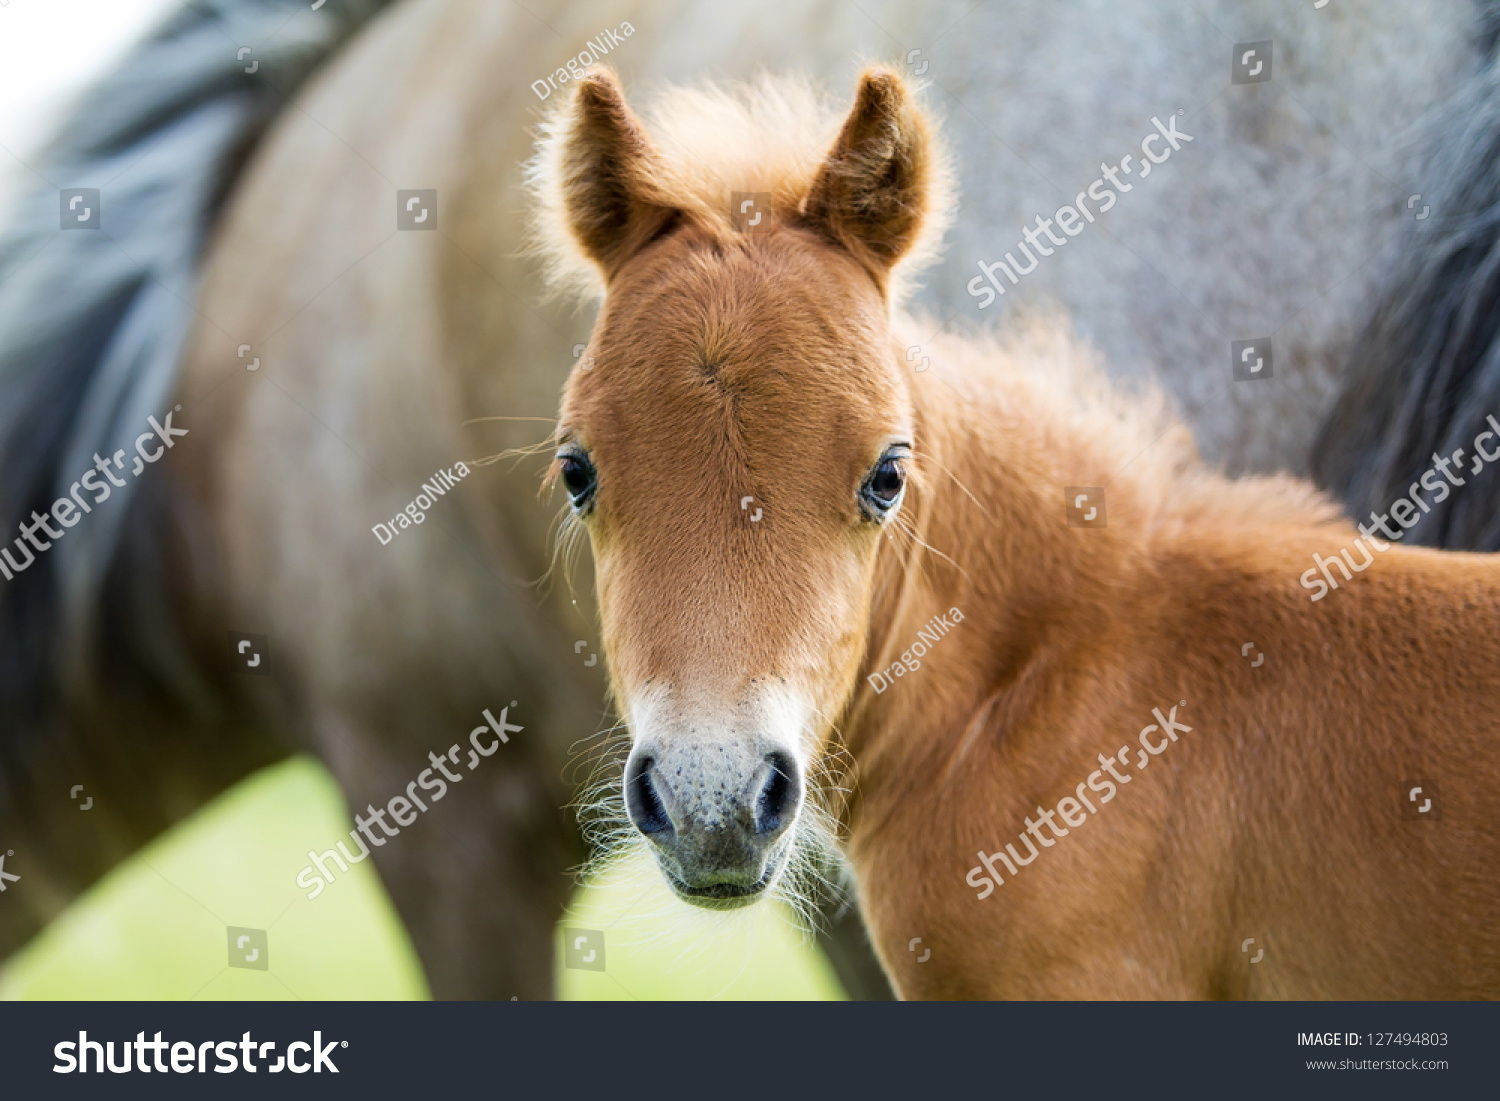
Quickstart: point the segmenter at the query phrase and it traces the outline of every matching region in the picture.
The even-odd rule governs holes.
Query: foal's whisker
[[[506,458],[514,457],[518,460],[550,451],[556,446],[558,435],[556,428],[558,422],[553,418],[510,416],[487,416],[468,419],[460,423],[464,426],[491,421],[523,421],[534,422],[538,421],[554,425],[554,430],[543,439],[533,444],[515,448],[509,448],[497,453],[466,461],[475,468],[491,465]]]
[[[934,456],[927,452],[917,452],[919,458],[925,461],[929,461],[940,468],[985,514],[989,516],[989,511],[949,469]]]
[[[581,539],[584,529],[571,509],[564,508],[558,514],[549,533],[549,540],[552,544],[552,553],[547,570],[535,584],[542,592],[550,582],[561,560],[563,578],[568,587],[569,596],[576,605],[577,591],[574,586],[572,572],[581,549]]]
[[[965,580],[971,580],[970,576],[966,570],[947,554],[933,547],[920,538],[908,520],[898,513],[894,519],[898,529],[922,547],[947,561],[964,576]]]
[[[598,787],[607,778],[602,774],[607,771],[613,774],[615,764],[622,763],[622,757],[628,753],[630,742],[628,734],[623,737],[615,737],[612,730],[602,735],[599,743],[575,754],[570,760],[568,767],[576,771],[585,767],[590,771],[579,782],[579,793],[569,805],[580,806],[583,793]]]
[[[479,467],[491,465],[506,458],[515,457],[519,459],[547,453],[555,446],[555,437],[549,438],[534,444],[505,449],[499,452],[466,461],[472,466]]]
[[[753,925],[749,927],[748,942],[744,947],[742,962],[739,969],[733,977],[727,981],[720,990],[708,999],[712,1001],[720,1001],[729,990],[743,975],[754,955],[756,936],[756,930]]]
[[[622,764],[625,754],[619,751],[629,747],[621,745],[608,748],[591,761],[580,758],[575,759],[568,767],[573,768],[576,775],[579,770],[587,769],[587,773],[579,778],[577,788],[579,793],[566,805],[581,811],[597,802],[597,796],[584,797],[583,793],[596,791],[604,784],[613,784],[618,773],[617,765]]]
[[[489,421],[537,421],[545,423],[557,424],[557,418],[535,417],[501,416],[497,415],[473,418],[461,422],[462,426]]]
[[[621,718],[607,728],[575,740],[569,747],[569,753],[575,752],[577,746],[594,739],[604,739],[627,724],[627,720]]]

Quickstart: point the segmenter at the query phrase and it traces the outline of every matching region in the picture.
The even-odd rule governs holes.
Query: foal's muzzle
[[[632,822],[653,845],[663,873],[680,898],[708,909],[730,909],[752,903],[772,884],[785,865],[790,848],[790,829],[800,809],[805,788],[800,767],[790,754],[777,750],[757,754],[732,746],[707,742],[679,746],[651,742],[638,743],[628,759],[625,776],[626,805]]]

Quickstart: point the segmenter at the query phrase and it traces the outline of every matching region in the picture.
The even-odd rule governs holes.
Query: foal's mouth
[[[766,869],[757,881],[748,885],[733,883],[715,883],[699,886],[689,885],[662,862],[658,861],[663,874],[675,894],[684,901],[704,909],[726,911],[742,908],[751,905],[760,899],[775,881],[786,861],[785,849],[768,860]]]

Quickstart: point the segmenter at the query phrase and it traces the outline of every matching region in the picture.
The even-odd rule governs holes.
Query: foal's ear
[[[628,107],[615,74],[605,69],[592,69],[579,80],[575,88],[561,161],[563,207],[568,227],[586,254],[599,265],[608,280],[624,261],[664,230],[675,216],[654,182],[661,170],[661,159],[637,117]]]
[[[926,122],[900,75],[892,69],[873,67],[863,72],[854,106],[815,179],[805,205],[804,219],[878,271],[886,271],[911,249],[917,239],[930,204],[936,151]]]

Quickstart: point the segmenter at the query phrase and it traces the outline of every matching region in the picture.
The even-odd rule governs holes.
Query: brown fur
[[[1230,482],[1204,467],[1158,398],[1117,395],[1060,321],[1036,318],[1001,343],[948,335],[922,341],[932,369],[913,373],[900,355],[917,333],[885,278],[942,203],[926,167],[942,161],[898,76],[876,69],[863,79],[854,111],[821,165],[804,150],[778,152],[777,217],[769,232],[739,236],[724,219],[730,189],[753,190],[649,147],[608,73],[581,83],[533,178],[553,212],[542,233],[555,259],[582,251],[600,266],[607,289],[587,371],[575,370],[564,396],[560,437],[593,455],[599,487],[589,520],[613,688],[626,718],[646,692],[670,691],[681,709],[733,716],[773,682],[805,705],[809,754],[848,750],[847,847],[877,950],[904,997],[1229,997],[1428,998],[1500,995],[1495,856],[1500,740],[1492,703],[1500,693],[1500,568],[1486,557],[1391,547],[1369,571],[1314,605],[1297,580],[1315,550],[1328,555],[1356,535],[1322,496],[1288,477]],[[1038,804],[1050,807],[1172,705],[1191,730],[1088,820],[981,901],[964,872],[1017,835]],[[898,517],[882,527],[861,518],[854,497],[869,467],[894,439],[912,442],[911,478]],[[965,617],[912,672],[878,695],[865,678],[895,661],[929,618],[957,606]],[[1107,486],[1107,528],[1067,527],[1064,485]],[[1403,821],[1400,784],[1420,777],[1441,782],[1441,821]],[[751,525],[737,503],[747,494],[766,512]],[[1240,948],[1252,936],[1267,956],[1256,966]],[[1259,668],[1240,655],[1247,641],[1268,655]],[[618,184],[659,172],[632,198]],[[932,950],[925,962],[906,949],[915,936]]]

